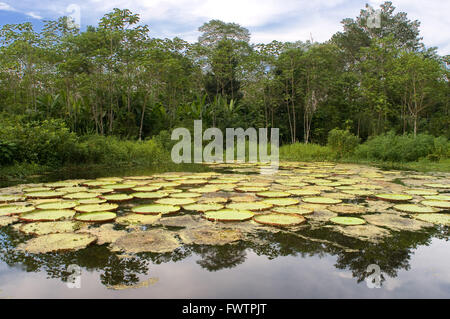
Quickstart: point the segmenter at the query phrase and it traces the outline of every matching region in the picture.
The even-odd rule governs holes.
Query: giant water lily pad
[[[63,219],[68,219],[72,218],[75,214],[75,211],[67,209],[57,209],[55,210],[38,210],[27,213],[20,214],[19,219],[25,221],[31,222],[38,221],[55,221]]]
[[[450,214],[418,214],[413,217],[419,220],[435,224],[442,225],[450,226]]]
[[[34,192],[26,193],[26,197],[29,198],[38,198],[36,199],[43,198],[56,198],[64,196],[66,194],[65,192],[53,191],[44,191],[42,192]]]
[[[169,196],[172,198],[196,198],[201,196],[203,195],[199,193],[189,192],[181,192],[179,193],[174,193]]]
[[[298,199],[294,198],[267,198],[262,201],[263,203],[267,203],[274,206],[287,206],[299,204],[300,201]]]
[[[384,213],[379,214],[369,215],[364,215],[363,218],[369,223],[374,225],[388,228],[393,230],[400,231],[418,231],[431,226],[429,223],[424,222],[409,218],[398,216],[394,214]]]
[[[197,200],[194,198],[163,198],[155,201],[155,203],[160,204],[179,205],[186,205],[195,203]]]
[[[402,202],[409,201],[414,198],[410,195],[402,194],[377,194],[374,196],[378,199],[379,199],[391,202]]]
[[[198,204],[194,204],[184,205],[182,206],[184,210],[191,211],[202,212],[218,210],[222,209],[225,207],[223,205],[216,203],[205,203],[201,204],[197,203]]]
[[[294,189],[292,190],[286,190],[286,192],[296,196],[314,196],[319,195],[322,193],[318,190],[308,189]]]
[[[424,184],[424,186],[435,188],[446,189],[450,189],[450,184],[436,183],[426,183],[428,184]]]
[[[416,213],[420,214],[429,213],[434,213],[439,212],[439,210],[432,207],[424,206],[413,204],[399,204],[392,207],[394,208],[394,209],[401,212],[412,213],[416,214]]]
[[[213,221],[231,222],[232,221],[243,221],[250,220],[254,215],[254,213],[248,210],[223,209],[222,210],[205,212],[202,216],[207,219]]]
[[[350,226],[353,225],[361,225],[366,223],[364,219],[353,217],[347,217],[337,216],[339,217],[334,217],[330,218],[330,221],[337,224]]]
[[[335,226],[331,228],[341,233],[346,236],[356,238],[360,240],[377,243],[391,235],[389,231],[380,227],[368,224],[364,225],[344,226]]]
[[[19,220],[18,216],[0,216],[0,227],[4,227],[14,223],[18,221]]]
[[[134,198],[133,195],[125,194],[111,194],[109,195],[102,195],[101,198],[111,202],[120,202],[132,200]]]
[[[306,215],[313,214],[313,209],[299,206],[295,205],[297,206],[278,207],[275,207],[271,210],[274,212],[288,214],[295,214]]]
[[[176,213],[180,210],[180,206],[173,205],[167,204],[150,204],[148,205],[143,205],[137,206],[132,208],[132,211],[138,214],[150,214],[154,215],[163,214],[171,214]]]
[[[163,253],[171,252],[180,246],[176,238],[168,231],[157,229],[152,229],[152,230],[130,233],[121,237],[115,241],[112,245],[112,251],[123,251],[129,253],[140,253],[144,252]]]
[[[337,205],[329,206],[328,209],[329,210],[336,213],[341,214],[361,214],[366,212],[367,211],[365,207],[364,206],[348,204],[339,204],[341,205]]]
[[[79,221],[86,222],[106,222],[114,220],[117,216],[116,214],[112,212],[108,212],[100,211],[101,212],[83,213],[75,216],[74,219]]]
[[[420,196],[429,195],[436,195],[438,194],[436,191],[427,189],[411,189],[409,190],[405,190],[405,193],[411,195],[416,195]]]
[[[122,216],[116,218],[115,222],[120,224],[131,225],[150,225],[155,223],[161,218],[157,215],[143,214],[137,214],[134,213]]]
[[[5,206],[0,206],[0,216],[5,216],[24,213],[30,212],[35,210],[36,209],[32,206],[16,205],[3,205]]]
[[[50,191],[53,189],[50,187],[30,187],[28,188],[24,188],[22,191],[26,193],[33,192],[39,192]]]
[[[97,204],[106,203],[107,201],[106,199],[96,198],[90,198],[86,199],[82,199],[78,200],[78,205],[91,204]]]
[[[18,249],[31,253],[37,254],[40,253],[45,253],[61,251],[77,250],[82,249],[86,247],[96,241],[97,237],[93,235],[84,233],[60,233],[56,234],[50,234],[31,239],[25,243],[18,246]]]
[[[234,189],[238,192],[260,192],[267,191],[268,187],[249,186],[240,186],[242,187],[237,187]]]
[[[165,226],[172,227],[174,227],[193,228],[206,225],[210,225],[208,224],[210,223],[204,220],[205,219],[195,218],[191,215],[182,215],[180,216],[174,216],[164,217],[160,219],[159,223]]]
[[[327,205],[338,204],[342,202],[342,200],[338,199],[323,197],[306,197],[302,198],[302,201],[306,203],[317,204],[322,204]]]
[[[272,208],[273,206],[272,204],[261,202],[240,202],[236,203],[231,203],[226,206],[227,208],[235,210],[243,210],[256,211],[260,211]]]
[[[69,209],[73,208],[78,205],[78,202],[74,201],[57,201],[55,202],[44,203],[42,204],[36,205],[36,208],[39,209]]]
[[[96,197],[101,195],[101,193],[87,192],[80,192],[78,193],[72,193],[62,196],[64,197],[62,198],[75,200],[79,199],[83,199],[96,198]]]
[[[183,230],[179,232],[180,237],[185,244],[210,245],[223,245],[231,243],[239,240],[243,237],[241,231],[236,229],[212,229],[208,227],[198,227],[200,228],[189,229]]]
[[[107,203],[103,203],[101,204],[91,204],[76,206],[75,209],[77,212],[84,213],[99,212],[116,210],[119,206],[117,204]]]
[[[99,227],[92,228],[92,227],[88,229],[83,229],[82,232],[91,234],[97,237],[97,241],[96,244],[101,245],[106,244],[113,243],[118,239],[128,234],[126,233],[128,232],[121,230],[115,230],[113,224],[104,224]]]
[[[57,221],[53,222],[35,222],[24,224],[18,229],[28,235],[38,235],[38,236],[56,233],[69,233],[73,232],[79,228],[78,223],[71,221]]]
[[[146,186],[135,187],[131,189],[134,191],[137,192],[152,192],[160,190],[163,187],[160,185],[148,185]]]
[[[423,196],[425,199],[430,200],[435,200],[450,201],[450,195],[447,195],[441,194],[439,195],[429,195]]]
[[[449,210],[450,208],[450,201],[438,200],[425,200],[421,202],[424,205],[442,209]]]
[[[263,192],[257,192],[256,195],[260,197],[269,198],[280,198],[287,197],[291,196],[291,194],[287,192],[275,191],[265,191]]]
[[[254,216],[253,219],[255,222],[266,225],[275,226],[280,226],[284,227],[295,226],[303,223],[307,220],[303,216],[296,214],[268,213],[270,214],[262,214]]]
[[[139,199],[158,199],[163,198],[169,196],[169,193],[165,192],[136,192],[138,193],[133,193],[132,196]]]

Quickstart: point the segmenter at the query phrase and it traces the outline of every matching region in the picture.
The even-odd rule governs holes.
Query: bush
[[[0,165],[5,165],[13,163],[14,159],[15,158],[17,149],[15,144],[10,142],[4,142],[0,141]]]
[[[347,130],[334,129],[329,132],[328,137],[328,142],[327,144],[335,154],[337,158],[340,158],[352,155],[354,151],[359,144],[361,140],[356,136],[352,134]]]
[[[357,147],[355,153],[356,157],[361,159],[376,160],[398,162],[405,162],[416,161],[432,154],[431,159],[436,160],[436,158],[446,157],[448,156],[449,148],[448,142],[444,137],[436,138],[430,135],[424,134],[418,134],[414,139],[414,135],[397,135],[393,132],[387,133],[371,138],[363,144]]]
[[[54,166],[61,165],[69,160],[73,151],[76,150],[78,139],[75,133],[71,133],[62,120],[46,120],[41,122],[37,122],[23,123],[19,121],[4,122],[0,123],[0,140],[9,145],[14,145],[15,149],[13,155],[16,162],[24,162],[35,163]]]

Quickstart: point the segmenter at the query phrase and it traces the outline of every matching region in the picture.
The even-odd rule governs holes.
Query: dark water
[[[76,252],[36,255],[25,254],[13,249],[27,238],[18,235],[10,227],[0,228],[0,298],[450,298],[450,251],[448,227],[436,227],[420,232],[396,232],[383,243],[375,244],[349,238],[323,228],[314,230],[306,228],[297,232],[304,236],[337,244],[337,245],[303,239],[288,233],[275,233],[261,232],[252,240],[221,246],[184,246],[171,253],[161,254],[144,253],[124,259],[109,251],[107,246],[92,246]],[[369,288],[365,280],[369,275],[366,268],[372,264],[378,265],[381,271],[380,288]],[[69,288],[66,283],[70,274],[66,269],[71,263],[81,267],[80,288]],[[134,285],[150,279],[148,286],[136,289],[114,290],[107,288],[114,285]],[[358,249],[358,252],[348,252],[343,247]]]

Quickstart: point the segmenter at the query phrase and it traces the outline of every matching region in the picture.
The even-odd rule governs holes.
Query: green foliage
[[[14,143],[8,142],[4,142],[0,141],[0,165],[5,165],[10,164],[14,161],[15,155],[16,149],[17,151],[16,144]]]
[[[360,139],[356,136],[352,134],[347,130],[334,129],[329,132],[328,139],[328,145],[335,154],[336,154],[337,158],[347,157],[351,156],[356,148],[360,142]]]
[[[282,145],[279,150],[280,160],[293,161],[330,161],[334,159],[336,155],[332,152],[331,147],[314,144],[294,143],[296,144]]]
[[[437,159],[448,156],[449,146],[447,139],[442,137],[438,138],[425,134],[418,134],[414,139],[414,135],[395,135],[395,133],[391,131],[391,132],[374,137],[371,138],[363,144],[357,147],[355,154],[356,158],[372,160],[377,160],[395,162],[405,162],[416,161],[433,153]]]

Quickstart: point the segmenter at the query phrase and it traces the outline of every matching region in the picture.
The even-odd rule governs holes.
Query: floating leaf
[[[199,193],[187,192],[182,192],[180,193],[175,193],[170,195],[171,198],[195,198],[200,197],[203,195]]]
[[[341,205],[336,205],[328,207],[329,210],[336,213],[341,214],[361,214],[366,212],[366,208],[362,206],[357,205],[345,204],[339,204]]]
[[[419,214],[414,216],[416,217],[414,218],[430,223],[443,225],[450,226],[450,214]]]
[[[108,203],[104,203],[102,204],[94,204],[82,205],[75,207],[75,211],[82,213],[100,212],[107,211],[112,211],[117,209],[119,205],[115,204]]]
[[[320,195],[321,192],[319,190],[301,189],[296,189],[292,190],[286,190],[286,192],[292,195],[299,196],[311,196]]]
[[[136,214],[132,213],[134,214],[130,214],[123,216],[117,217],[115,221],[120,224],[133,225],[150,225],[155,223],[161,218],[157,215],[143,214]]]
[[[78,205],[78,202],[72,201],[55,201],[57,202],[52,202],[40,204],[35,207],[38,209],[49,209],[53,210],[64,209],[69,209],[73,208]]]
[[[55,221],[63,219],[69,219],[73,217],[75,213],[75,211],[67,209],[57,209],[55,210],[38,210],[26,213],[23,213],[19,215],[20,220],[31,222],[36,221]]]
[[[138,214],[151,214],[155,215],[162,214],[169,214],[176,213],[181,209],[179,208],[181,207],[168,204],[151,204],[147,205],[143,205],[137,206],[132,208],[132,211]]]
[[[104,212],[102,211],[100,212],[84,213],[76,215],[74,218],[76,220],[86,222],[105,222],[114,220],[117,216],[115,213],[111,212]]]
[[[398,205],[393,206],[394,209],[401,212],[412,213],[435,213],[440,211],[432,207],[422,206],[414,204],[400,204]]]
[[[290,214],[272,213],[267,214],[262,214],[254,216],[253,219],[256,222],[262,224],[274,226],[282,226],[286,227],[291,226],[295,226],[303,223],[307,220],[303,216],[296,214]]]
[[[361,225],[366,223],[365,220],[359,218],[353,217],[345,217],[337,216],[339,217],[334,217],[330,218],[330,221],[337,224],[346,225]]]
[[[423,203],[421,204],[428,206],[444,209],[448,210],[449,208],[450,210],[450,201],[438,200],[425,200],[420,202]]]
[[[132,188],[133,191],[140,192],[152,192],[160,190],[162,187],[163,186],[153,185],[146,185],[148,186],[144,186],[136,187]]]
[[[218,210],[222,209],[225,207],[223,205],[216,203],[205,203],[201,204],[197,203],[198,204],[192,204],[184,205],[182,206],[184,210],[191,211],[202,212]]]
[[[36,209],[32,206],[16,205],[6,205],[4,206],[0,206],[0,216],[5,216],[24,213],[30,212],[35,210]]]
[[[275,207],[271,210],[278,213],[291,214],[295,214],[306,215],[313,214],[313,209],[301,207],[302,206],[290,206],[286,207]]]
[[[420,196],[429,195],[435,195],[439,194],[437,192],[433,190],[423,189],[411,189],[409,190],[405,190],[405,194],[406,193],[410,195],[416,195]]]
[[[449,189],[450,189],[450,184],[434,183],[430,183],[426,184],[422,184],[425,186],[434,188]]]
[[[363,218],[368,222],[372,224],[377,226],[386,227],[393,230],[402,231],[416,231],[420,230],[425,227],[430,227],[430,224],[429,224],[416,220],[399,216],[395,214],[382,213],[380,214],[368,215],[364,215]]]
[[[272,204],[261,202],[240,202],[236,203],[231,203],[226,206],[227,208],[235,210],[245,210],[256,211],[260,211],[272,208],[273,206]]]
[[[170,232],[157,229],[152,229],[152,230],[130,233],[121,237],[115,241],[112,245],[112,251],[124,251],[128,253],[138,253],[145,252],[162,253],[171,252],[180,246],[177,240]]]
[[[96,198],[96,197],[101,195],[101,193],[82,192],[78,192],[80,193],[71,193],[64,196],[62,198],[75,200],[79,199],[83,199]]]
[[[155,201],[155,203],[160,204],[179,205],[186,205],[195,203],[197,200],[194,198],[163,198]]]
[[[327,205],[338,204],[342,202],[342,200],[338,199],[329,198],[325,197],[304,197],[303,199],[302,197],[302,201],[306,203],[317,204],[323,204]]]
[[[180,237],[185,244],[210,245],[223,245],[231,243],[239,240],[243,237],[241,231],[236,229],[213,229],[206,227],[200,227],[202,228],[188,229],[179,232]]]
[[[450,201],[450,195],[446,195],[440,194],[442,195],[434,195],[424,196],[425,199],[430,200],[437,200]]]
[[[139,192],[131,194],[134,197],[140,199],[158,199],[163,198],[169,196],[169,194],[165,192]]]
[[[18,229],[28,235],[45,235],[55,233],[69,233],[73,232],[78,229],[78,223],[71,221],[57,221],[53,222],[35,222],[24,224]]]
[[[246,210],[225,209],[221,209],[223,210],[205,212],[202,216],[207,219],[213,221],[231,222],[232,221],[241,221],[250,220],[254,215],[254,213],[250,211]]]
[[[112,202],[120,202],[132,200],[134,198],[133,195],[125,194],[111,194],[109,195],[102,195],[101,198]]]
[[[274,206],[287,206],[299,204],[300,201],[298,199],[292,198],[267,198],[269,199],[264,199],[262,202],[270,204]]]
[[[23,250],[27,252],[36,254],[41,253],[45,253],[61,251],[78,250],[84,248],[97,240],[97,239],[94,235],[82,233],[60,233],[58,234],[51,234],[37,237],[30,240],[23,244],[18,246],[18,250]]]

